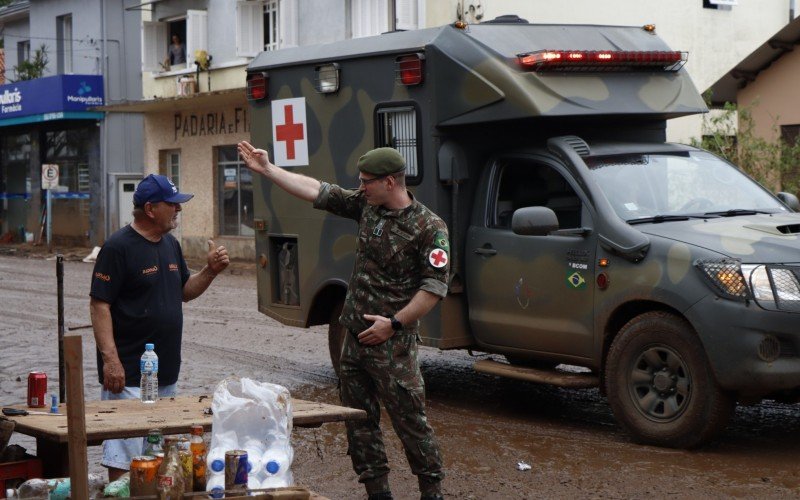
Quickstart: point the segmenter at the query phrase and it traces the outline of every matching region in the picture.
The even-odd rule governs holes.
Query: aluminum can
[[[248,479],[247,467],[248,457],[246,450],[231,450],[225,452],[225,490],[246,490]]]
[[[47,378],[46,373],[39,371],[31,371],[28,376],[28,380],[27,403],[29,407],[36,408],[46,407],[46,403],[45,399],[47,390]]]
[[[152,456],[137,456],[132,459],[130,466],[130,496],[157,495],[157,478],[160,461]]]

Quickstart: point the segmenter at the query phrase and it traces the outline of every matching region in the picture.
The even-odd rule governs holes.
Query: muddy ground
[[[478,374],[470,368],[475,359],[464,352],[444,352],[423,347],[420,357],[427,386],[430,419],[440,439],[448,474],[443,487],[447,497],[471,499],[546,498],[797,498],[800,494],[800,407],[768,401],[756,406],[738,408],[731,425],[718,441],[698,451],[671,450],[633,444],[615,423],[605,399],[595,390],[565,390]],[[337,404],[336,379],[328,361],[325,328],[301,329],[283,326],[257,312],[254,270],[249,263],[235,263],[203,296],[186,305],[182,367],[179,389],[182,394],[210,394],[218,381],[228,376],[245,376],[284,385],[297,397]],[[0,404],[22,403],[25,398],[27,372],[36,369],[47,371],[50,391],[58,391],[56,264],[41,252],[24,247],[0,247]],[[366,498],[350,467],[343,424],[333,423],[314,429],[294,429],[295,461],[292,468],[297,482],[333,499]],[[91,264],[78,261],[89,250],[65,249],[65,326],[71,329],[89,324],[88,295]],[[418,498],[415,479],[407,466],[399,443],[388,424],[384,428],[392,468],[391,485],[397,499]],[[77,329],[84,336],[86,399],[100,399],[91,329]],[[90,471],[99,471],[99,447],[90,448]],[[34,441],[16,434],[12,441],[35,451]],[[531,471],[517,470],[519,460],[531,465]]]

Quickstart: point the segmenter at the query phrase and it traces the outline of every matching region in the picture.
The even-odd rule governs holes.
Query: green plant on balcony
[[[35,50],[33,58],[29,60],[21,61],[18,65],[13,67],[15,77],[13,81],[14,82],[37,79],[43,76],[48,63],[47,48],[44,44],[41,47]]]

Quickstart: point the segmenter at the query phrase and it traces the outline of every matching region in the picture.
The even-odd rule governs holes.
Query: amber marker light
[[[600,258],[598,262],[599,267],[607,267],[609,264],[609,260],[606,258]]]
[[[643,26],[643,30],[649,33],[655,33],[656,28],[655,24],[647,24]]]

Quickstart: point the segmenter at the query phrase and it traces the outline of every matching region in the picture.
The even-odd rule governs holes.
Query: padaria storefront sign
[[[56,75],[37,79],[17,82],[0,86],[0,125],[64,119],[79,119],[83,118],[96,119],[102,118],[102,113],[89,111],[89,109],[104,104],[103,77],[98,75]]]

